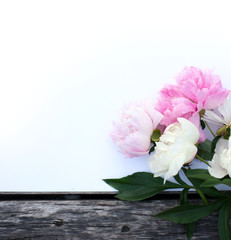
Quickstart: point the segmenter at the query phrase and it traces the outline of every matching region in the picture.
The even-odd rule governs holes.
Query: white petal
[[[225,169],[221,167],[220,163],[220,159],[221,160],[219,155],[218,154],[214,154],[212,161],[207,162],[209,163],[211,167],[208,167],[208,172],[209,170],[210,175],[216,178],[222,178],[228,174],[227,170],[225,170]]]
[[[198,129],[193,123],[188,120],[184,118],[178,118],[177,120],[179,121],[183,130],[184,134],[186,138],[187,140],[188,138],[188,142],[193,142],[191,143],[196,144],[198,142],[200,134]]]
[[[225,121],[228,126],[231,121],[231,98],[230,94],[228,99],[225,99],[225,100],[221,106],[219,108],[218,106],[218,111],[221,113],[224,118]]]
[[[229,137],[228,144],[228,148],[231,149],[231,137]]]
[[[223,119],[211,110],[206,110],[203,117],[202,116],[202,120],[204,120],[211,123],[219,125],[227,124],[226,123],[224,120],[225,119]]]
[[[196,155],[198,150],[196,146],[191,144],[187,146],[184,147],[187,148],[185,162],[184,160],[184,165],[185,163],[189,163],[195,158],[195,154]]]
[[[160,141],[167,144],[172,143],[174,143],[176,138],[176,135],[169,132],[168,131],[168,134],[166,130],[160,138]]]
[[[166,173],[164,177],[164,182],[171,177],[176,175],[180,170],[182,167],[184,163],[185,157],[185,153],[181,153],[181,154],[177,156],[178,157],[173,160],[172,161],[167,172]]]
[[[227,171],[229,175],[230,179],[231,177],[231,166],[229,167],[228,167]]]
[[[163,154],[160,154],[156,159],[156,151],[154,154],[148,157],[148,163],[149,167],[151,170],[151,172],[153,172],[155,177],[161,176],[165,174],[167,172],[168,168],[168,160],[167,162],[165,158],[163,161],[162,157],[163,159]]]
[[[216,145],[215,152],[215,153],[219,154],[223,153],[224,149],[228,149],[228,147],[229,141],[224,139],[219,139],[219,140]]]

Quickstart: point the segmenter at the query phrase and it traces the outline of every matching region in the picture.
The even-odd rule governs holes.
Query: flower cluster
[[[155,103],[148,102],[140,104],[131,104],[123,107],[120,121],[114,123],[114,128],[111,134],[112,139],[117,143],[122,153],[129,157],[136,157],[146,155],[149,153],[152,144],[156,145],[154,154],[148,157],[148,163],[155,177],[164,176],[165,180],[177,174],[183,165],[190,163],[196,155],[197,151],[196,144],[204,142],[206,137],[201,125],[201,120],[208,122],[214,122],[223,125],[227,128],[231,125],[231,101],[228,97],[230,91],[222,87],[220,78],[209,70],[203,70],[193,67],[185,67],[182,71],[176,78],[177,85],[167,85],[161,90]],[[211,163],[212,169],[208,171],[214,176],[219,176],[213,173],[219,170],[213,166],[218,166],[218,152],[216,153]],[[156,129],[160,129],[162,133],[158,139],[153,139],[152,136]],[[220,116],[214,113],[215,108],[219,110]],[[221,165],[222,160],[219,160],[219,165]],[[217,145],[220,146],[223,140]]]
[[[155,216],[178,223],[182,223],[189,224],[188,230],[193,229],[192,225],[199,219],[219,209],[221,214],[230,216],[231,203],[229,194],[219,192],[216,187],[218,184],[224,184],[231,187],[231,139],[230,135],[231,119],[231,100],[230,91],[224,88],[218,75],[213,74],[212,70],[204,70],[194,67],[185,67],[180,74],[176,75],[176,85],[166,85],[161,89],[155,102],[145,102],[126,105],[121,111],[121,116],[118,122],[114,122],[114,127],[111,133],[111,137],[119,147],[120,151],[128,157],[137,157],[147,155],[147,161],[152,173],[139,172],[121,179],[104,179],[106,183],[119,190],[118,198],[133,201],[145,199],[167,189],[182,189],[181,198],[181,205],[170,210],[161,213]],[[228,217],[224,220],[219,218],[219,225],[218,227],[220,239],[231,239],[231,231],[229,227],[224,230],[224,225],[228,226]],[[203,201],[205,205],[193,205],[188,203],[188,191],[192,189],[196,190]],[[200,160],[206,165],[206,169],[191,169],[191,162]],[[205,128],[211,133],[212,139],[208,139],[205,133]],[[192,185],[190,185],[181,179],[182,174],[187,178]],[[211,203],[207,200],[206,195],[217,200]],[[188,232],[188,240],[193,233]],[[215,131],[209,126],[212,122]],[[187,214],[193,210],[194,214]],[[175,182],[168,180],[174,178]],[[173,211],[177,214],[174,217]]]

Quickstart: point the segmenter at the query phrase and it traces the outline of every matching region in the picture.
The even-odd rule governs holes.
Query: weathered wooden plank
[[[127,202],[116,200],[100,200],[50,201],[4,201],[0,202],[0,239],[44,239],[48,240],[53,239],[74,239],[78,240],[105,239],[124,239],[128,240],[141,239],[149,239],[162,240],[171,239],[175,240],[182,239],[186,239],[186,235],[185,226],[154,218],[152,215],[158,212],[178,204],[178,200],[170,199],[172,200],[165,199],[163,200],[151,200],[139,202]],[[209,217],[205,218],[197,223],[195,229],[194,240],[203,239],[219,239],[217,233],[217,212]]]

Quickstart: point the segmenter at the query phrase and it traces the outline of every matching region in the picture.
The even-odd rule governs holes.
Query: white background
[[[231,18],[229,1],[186,0],[140,1],[108,1],[82,1],[6,1],[0,1],[0,191],[111,191],[112,189],[103,182],[102,178],[121,177],[136,171],[149,171],[145,157],[132,159],[127,159],[119,153],[108,134],[117,111],[124,103],[141,99],[150,96],[154,97],[164,83],[174,83],[174,77],[185,66],[193,66],[214,69],[214,73],[219,74],[225,87],[231,88],[231,46]]]

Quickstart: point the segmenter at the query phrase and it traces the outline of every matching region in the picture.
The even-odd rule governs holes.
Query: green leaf
[[[217,188],[211,187],[201,187],[200,186],[205,180],[213,178],[211,175],[209,175],[208,171],[204,169],[191,169],[187,171],[184,169],[182,170],[186,173],[185,174],[193,185],[198,188],[200,187],[200,189],[203,193],[210,197],[215,198],[220,198],[227,197],[227,194],[221,192],[216,189]]]
[[[190,178],[205,180],[212,179],[217,179],[213,177],[208,173],[208,170],[204,169],[190,169],[192,170],[188,170],[186,174],[187,177]]]
[[[197,155],[204,159],[209,160],[211,160],[213,158],[212,143],[210,140],[206,139],[204,142],[199,144],[198,146],[198,150]]]
[[[158,187],[173,188],[177,188],[182,187],[178,184],[168,181],[167,180],[165,184],[162,183],[164,182],[163,178],[159,177],[154,178],[153,174],[148,172],[137,172],[135,173],[122,178],[114,179],[104,179],[105,182],[118,190],[127,190],[132,186],[136,187],[137,186],[143,186]]]
[[[203,120],[200,120],[200,125],[201,123],[202,130],[204,130],[206,126]]]
[[[222,205],[223,201],[217,201],[212,204],[206,205],[183,205],[172,208],[166,211],[160,213],[154,216],[156,217],[167,220],[177,223],[186,224],[194,222],[202,218],[207,216],[215,211]]]
[[[131,190],[124,191],[120,191],[115,197],[122,200],[131,201],[140,201],[151,197],[154,196],[159,193],[165,190],[167,188],[160,188],[162,187],[157,188],[149,187],[136,187],[135,189]]]
[[[230,178],[226,178],[221,182],[224,184],[231,187],[231,179]]]
[[[222,206],[219,213],[218,226],[218,230],[219,236],[221,240],[230,240],[231,238],[231,232],[229,222],[231,207],[231,205],[230,200],[227,200]]]
[[[158,177],[154,178],[153,174],[152,173],[144,172],[138,172],[123,178],[117,179],[104,179],[105,182],[116,189],[119,190],[119,194],[116,197],[123,200],[133,201],[137,201],[145,199],[153,196],[160,192],[161,192],[167,189],[176,188],[180,188],[182,187],[178,184],[168,181],[164,184],[162,178]]]
[[[205,180],[201,185],[200,183],[200,187],[213,187],[217,185],[222,184],[222,181],[218,179],[214,178],[215,179],[209,179]]]
[[[228,194],[224,193],[221,192],[216,189],[217,188],[211,187],[206,187],[208,188],[202,187],[204,188],[200,188],[201,191],[208,196],[212,198],[223,198],[228,196]]]
[[[159,129],[155,129],[152,134],[151,136],[151,140],[154,142],[160,141],[159,140],[161,135],[161,131]]]
[[[149,151],[149,155],[155,150],[156,144],[155,142],[154,142],[152,147],[151,147]]]
[[[211,147],[211,150],[213,153],[216,147],[216,145],[218,141],[221,137],[222,136],[217,136],[213,139]]]
[[[188,184],[185,183],[181,178],[179,172],[178,173],[178,174],[174,176],[174,179],[180,184],[185,187],[188,186],[189,188]]]
[[[192,169],[187,171],[186,175],[195,187],[196,186],[202,188],[202,190],[203,192],[205,187],[206,188],[213,187],[220,184],[224,184],[230,186],[231,186],[231,179],[229,178],[222,180],[212,177],[208,172],[208,170],[204,169]],[[215,195],[213,197],[217,196],[218,195],[223,196],[221,195],[226,196],[222,193],[219,193],[221,192],[215,190],[215,188],[214,187],[213,191]],[[199,182],[194,180],[194,179],[199,180],[201,180],[199,185]]]

